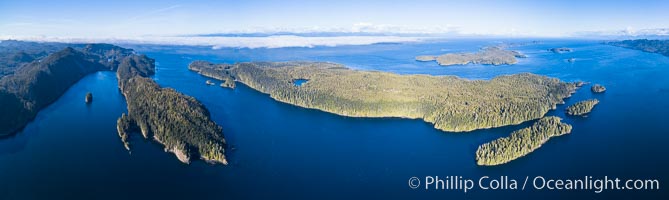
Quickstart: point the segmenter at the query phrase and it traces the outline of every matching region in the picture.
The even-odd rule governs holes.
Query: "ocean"
[[[664,147],[669,138],[666,116],[669,111],[669,57],[606,45],[600,41],[580,40],[542,40],[538,43],[531,43],[532,39],[459,39],[406,43],[386,43],[370,45],[302,48],[228,48],[214,49],[204,46],[124,45],[157,60],[156,74],[153,78],[163,87],[169,87],[196,98],[206,106],[215,122],[222,126],[228,145],[227,153],[229,165],[212,165],[199,161],[187,165],[179,162],[173,154],[165,153],[162,146],[137,134],[131,136],[132,153],[125,150],[116,131],[116,119],[127,109],[113,72],[98,72],[87,76],[70,88],[62,97],[39,113],[34,121],[16,135],[0,139],[0,199],[166,199],[187,198],[210,199],[351,199],[406,199],[439,198],[445,199],[524,198],[562,199],[569,198],[667,198],[667,192],[662,187],[669,179],[665,170],[669,168],[668,149]],[[532,121],[521,124],[462,133],[442,132],[421,120],[390,118],[351,118],[274,101],[268,96],[239,83],[234,90],[206,84],[209,79],[187,69],[188,64],[196,59],[221,63],[256,61],[321,61],[341,63],[358,70],[374,70],[405,74],[452,75],[470,79],[490,79],[496,76],[528,72],[566,80],[591,82],[546,115],[560,117],[573,127],[571,134],[553,138],[535,152],[504,165],[492,167],[476,166],[474,153],[479,145],[507,135],[513,131],[531,125]],[[456,176],[477,181],[485,175],[494,179],[510,178],[521,182],[539,176],[556,179],[573,179],[613,177],[624,179],[658,179],[661,190],[605,190],[598,194],[595,190],[550,190],[546,189],[498,190],[475,188],[466,192],[456,189],[411,188],[407,183],[411,177],[418,177],[424,183],[426,176]],[[437,55],[451,52],[476,51],[483,47],[503,43],[526,43],[508,48],[528,55],[514,65],[483,65],[439,66],[434,62],[420,62],[413,60],[416,55]],[[573,103],[596,97],[600,102],[587,117],[565,116],[564,109]],[[604,94],[592,94],[589,87],[595,83],[602,84],[608,89]],[[569,46],[574,52],[557,54],[546,49]],[[93,95],[93,104],[84,104],[84,95],[90,91]]]

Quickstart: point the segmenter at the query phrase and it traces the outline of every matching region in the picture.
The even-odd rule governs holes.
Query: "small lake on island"
[[[294,79],[293,82],[295,86],[301,86],[309,81],[308,79]]]

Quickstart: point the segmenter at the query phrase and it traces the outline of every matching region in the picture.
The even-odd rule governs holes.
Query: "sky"
[[[218,33],[279,32],[350,32],[399,33],[434,33],[464,35],[563,37],[585,32],[630,31],[648,29],[669,28],[669,1],[625,0],[606,1],[568,0],[552,1],[530,0],[487,0],[405,0],[401,1],[387,0],[347,0],[327,1],[289,0],[231,0],[215,1],[193,0],[146,0],[142,1],[128,0],[101,1],[79,0],[62,1],[46,0],[0,0],[0,36],[87,37],[104,38],[154,36],[171,36]]]

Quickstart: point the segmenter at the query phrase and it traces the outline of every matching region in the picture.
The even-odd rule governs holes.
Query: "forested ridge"
[[[145,139],[151,137],[165,146],[165,150],[174,153],[183,163],[190,163],[191,157],[196,156],[208,162],[227,164],[225,153],[225,142],[222,132],[222,128],[211,120],[208,110],[198,101],[194,98],[180,93],[170,88],[162,88],[148,76],[155,74],[154,60],[145,56],[132,55],[123,60],[117,71],[119,86],[126,99],[128,107],[128,114],[120,117],[117,122],[117,128],[120,136],[126,148],[130,151],[130,145],[128,139],[128,133],[140,131]]]
[[[500,138],[490,142],[480,145],[476,152],[476,160],[478,165],[483,165],[488,166],[504,164],[528,154],[539,148],[552,137],[568,134],[571,132],[572,126],[566,123],[562,123],[560,117],[551,116],[539,119],[534,124],[529,127],[514,131],[507,137]]]
[[[44,44],[14,41],[2,41],[0,48],[1,55],[8,55],[14,52],[28,57],[23,59],[0,62],[5,64],[13,62],[12,66],[2,65],[5,73],[0,79],[0,102],[3,106],[3,112],[0,112],[0,135],[9,135],[19,130],[35,117],[38,111],[57,100],[68,88],[84,76],[93,72],[105,70],[114,70],[119,58],[132,54],[132,50],[125,49],[118,47],[108,47],[101,44],[73,45],[78,46],[78,50],[69,46],[59,51],[42,56],[55,48],[63,46],[63,44]],[[90,51],[95,48],[99,51]],[[34,52],[29,54],[25,52]]]
[[[179,93],[171,89],[162,88],[148,77],[154,74],[154,60],[144,55],[137,54],[132,50],[108,44],[82,44],[42,43],[15,41],[1,41],[0,46],[0,68],[2,72],[0,79],[0,102],[3,108],[0,114],[0,135],[8,135],[17,131],[34,118],[38,111],[55,101],[71,86],[88,74],[101,70],[117,71],[119,87],[127,99],[129,114],[121,116],[118,120],[117,128],[120,136],[125,145],[129,150],[128,133],[135,131],[141,131],[145,137],[151,136],[166,146],[166,150],[174,152],[183,162],[189,162],[191,155],[196,155],[209,162],[226,163],[224,153],[225,141],[221,133],[221,127],[215,124],[209,117],[209,113],[203,105],[193,98]]]
[[[608,44],[625,48],[640,50],[646,52],[663,54],[665,56],[669,56],[669,40],[655,40],[641,39],[636,40],[626,40],[615,42],[609,42]]]

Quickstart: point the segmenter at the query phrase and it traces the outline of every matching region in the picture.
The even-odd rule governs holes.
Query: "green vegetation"
[[[132,50],[106,44],[79,44],[45,43],[26,42],[8,40],[0,42],[0,68],[2,72],[0,80],[0,103],[3,107],[3,112],[0,112],[0,135],[7,135],[12,134],[19,130],[35,117],[38,111],[55,101],[72,85],[88,74],[98,71],[116,69],[120,60],[134,53]]]
[[[130,145],[128,140],[129,136],[129,132],[137,131],[138,129],[134,124],[134,122],[128,118],[128,117],[124,112],[121,117],[117,120],[117,130],[120,138],[123,143],[125,148],[129,151],[130,151]]]
[[[79,51],[69,47],[51,54],[38,60],[30,59],[18,59],[22,62],[14,65],[19,66],[0,79],[0,103],[3,107],[3,112],[0,112],[0,135],[8,135],[14,133],[19,130],[35,117],[38,111],[55,101],[58,98],[73,84],[86,75],[101,70],[112,70],[114,66],[114,59],[108,56],[124,56],[123,52],[110,53],[103,55],[96,52],[89,52],[88,49],[98,46],[95,44],[84,45]],[[11,50],[28,52],[35,51],[41,47],[50,51],[52,47],[45,47],[39,44],[27,43],[14,41],[8,42],[3,40],[2,45],[3,52],[10,52]],[[36,47],[31,45],[39,45]]]
[[[572,52],[573,50],[569,48],[563,47],[561,48],[555,48],[547,49],[550,51],[554,53],[565,53]]]
[[[512,132],[509,137],[500,138],[490,142],[480,145],[476,152],[476,160],[478,165],[489,166],[504,164],[528,154],[539,148],[552,137],[559,136],[570,133],[572,128],[570,124],[562,123],[559,117],[552,116],[542,118],[529,127]]]
[[[229,88],[234,89],[236,86],[235,81],[230,77],[226,77],[226,78],[221,81],[223,81],[220,85],[220,87]]]
[[[351,70],[339,64],[316,62],[259,62],[218,65],[202,61],[197,61],[190,64],[188,68],[205,76],[221,80],[230,79],[239,81],[258,91],[269,94],[275,100],[303,107],[316,109],[345,116],[358,117],[398,117],[415,119],[419,118],[434,124],[435,128],[445,131],[458,132],[516,124],[541,117],[575,91],[576,84],[562,82],[557,79],[527,73],[507,76],[499,76],[489,81],[479,80],[467,80],[452,76],[402,75],[384,72]],[[308,83],[298,87],[292,82],[297,79],[306,79]]]
[[[0,77],[13,74],[16,70],[24,65],[31,63],[31,62],[43,59],[50,54],[61,50],[69,46],[58,43],[45,43],[27,42],[12,40],[4,40],[0,42]]]
[[[669,40],[655,40],[639,39],[637,40],[627,40],[616,42],[612,42],[608,43],[608,44],[625,48],[640,50],[646,52],[663,54],[665,56],[669,56]]]
[[[606,91],[606,88],[603,86],[599,84],[595,84],[591,87],[591,91],[594,93],[601,93]]]
[[[87,103],[91,103],[93,99],[92,93],[88,92],[85,97],[85,102]]]
[[[120,117],[117,126],[119,134],[127,149],[131,149],[128,143],[128,132],[141,131],[147,139],[151,133],[154,138],[165,145],[167,150],[174,152],[180,160],[188,163],[191,155],[198,155],[206,161],[226,163],[224,152],[225,142],[221,134],[221,128],[210,119],[208,111],[195,99],[172,90],[160,88],[153,80],[146,78],[154,74],[154,60],[143,55],[138,55],[132,50],[106,44],[79,44],[39,43],[12,41],[1,41],[0,46],[0,68],[4,71],[0,80],[0,104],[3,108],[0,114],[0,135],[9,135],[19,130],[34,118],[38,111],[57,99],[72,85],[87,74],[102,70],[116,70],[120,88],[127,100],[129,113]],[[86,102],[91,102],[92,94],[88,93],[85,98]],[[54,49],[63,47],[60,51]],[[12,58],[8,61],[3,59]]]
[[[431,56],[427,55],[417,56],[416,59],[418,61],[434,61],[436,60],[438,64],[443,66],[454,65],[465,65],[470,63],[477,64],[505,65],[508,65],[517,63],[517,57],[526,57],[520,53],[516,51],[506,50],[500,47],[494,46],[492,47],[487,47],[476,53],[451,53],[438,56]]]
[[[578,102],[566,108],[566,110],[567,114],[572,115],[584,115],[589,113],[599,102],[597,99],[588,99],[590,100],[586,100]]]
[[[197,72],[207,77],[211,77],[212,78],[223,81],[219,86],[222,87],[234,89],[236,86],[234,78],[230,73],[229,69],[233,67],[232,65],[215,65],[207,62],[201,61],[194,61],[191,66],[198,66],[197,68],[193,68],[189,66],[189,69]]]
[[[210,119],[208,110],[198,101],[192,97],[184,95],[172,89],[162,88],[154,81],[147,77],[154,73],[154,60],[144,56],[132,55],[123,60],[119,66],[117,73],[120,88],[127,101],[128,109],[128,115],[122,115],[117,121],[117,127],[119,135],[125,146],[129,151],[128,133],[139,130],[145,138],[153,137],[157,141],[165,146],[165,151],[173,152],[179,160],[185,163],[189,163],[192,156],[198,156],[207,162],[227,164],[224,153],[225,141],[221,133],[223,129]]]

